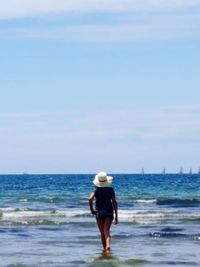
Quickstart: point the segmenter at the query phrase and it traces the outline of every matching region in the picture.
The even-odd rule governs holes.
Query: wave
[[[179,206],[179,207],[181,206],[185,207],[190,206],[199,206],[200,204],[200,199],[194,198],[178,199],[180,198],[170,198],[162,199],[163,198],[157,200],[157,202],[158,205],[164,205]]]
[[[147,210],[123,210],[119,211],[119,218],[121,222],[126,222],[138,224],[155,224],[172,220],[173,221],[177,220],[178,221],[200,221],[200,211],[186,212],[187,211],[184,212],[179,209],[173,209],[167,208],[169,209]]]
[[[34,225],[39,224],[43,225],[60,224],[58,225],[73,223],[83,223],[94,222],[94,216],[91,215],[88,209],[80,209],[78,208],[58,210],[28,210],[16,208],[3,208],[0,212],[1,216],[0,220],[0,224],[13,224]],[[169,221],[187,221],[200,222],[200,210],[192,210],[188,211],[179,209],[162,208],[164,209],[150,210],[146,209],[146,210],[137,209],[137,210],[128,209],[124,210],[120,209],[119,212],[119,221],[122,223],[128,223],[146,225],[156,224],[163,223]]]
[[[150,233],[150,236],[154,237],[158,238],[156,237],[172,238],[184,238],[191,237],[191,235],[189,235],[181,233],[173,232],[174,233],[164,232],[152,232],[154,233]]]
[[[148,204],[146,205],[150,204],[157,203],[157,200],[155,199],[138,199],[133,202],[140,204],[145,204],[143,205]]]
[[[52,217],[74,217],[88,215],[89,213],[89,211],[78,209],[59,210],[26,210],[18,208],[2,208],[1,211],[3,220],[4,219],[18,218],[31,217],[39,217],[43,216]]]
[[[198,198],[166,198],[161,197],[155,198],[144,198],[130,197],[131,196],[124,198],[120,199],[119,197],[119,202],[121,199],[121,202],[127,204],[131,202],[137,204],[146,205],[155,204],[160,205],[187,206],[196,205],[200,205],[200,199]],[[76,205],[74,204],[81,203],[87,203],[89,199],[85,198],[81,198],[77,203],[77,199],[73,199],[73,195],[55,195],[53,196],[35,196],[23,197],[18,200],[21,202],[27,202],[34,203],[32,202],[52,203],[70,203]]]
[[[152,206],[150,205],[159,206],[180,207],[200,207],[200,199],[198,198],[169,198],[171,197],[165,198],[161,197],[155,198],[148,198],[150,199],[140,198],[129,197],[125,199],[120,199],[120,202],[124,204],[122,205],[125,206],[129,207],[134,205],[135,206]]]
[[[174,232],[166,232],[159,231],[151,233],[150,232],[149,236],[155,238],[165,238],[169,239],[173,238],[178,239],[176,238],[180,239],[181,238],[185,240],[186,239],[194,240],[198,241],[200,240],[200,236],[197,232],[197,234],[189,234],[177,232],[173,231]]]
[[[7,225],[7,224],[12,225],[58,225],[67,224],[71,222],[73,220],[79,220],[81,217],[84,221],[89,215],[90,214],[88,210],[75,209],[61,210],[28,210],[17,208],[2,208],[0,212],[1,212],[0,224]]]
[[[75,204],[79,202],[84,202],[85,200],[84,198],[80,198],[78,201],[72,194],[59,194],[57,195],[46,195],[41,196],[35,195],[23,197],[19,197],[19,202],[27,202],[32,203],[36,202],[43,203],[57,203],[55,204],[62,203],[70,203]]]

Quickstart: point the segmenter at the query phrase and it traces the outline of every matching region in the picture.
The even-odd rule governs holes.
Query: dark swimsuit
[[[112,187],[97,187],[94,193],[95,193],[96,203],[96,211],[97,209],[96,219],[99,220],[104,219],[108,217],[112,219],[113,221],[113,208],[111,200],[114,195],[115,197],[115,193]]]

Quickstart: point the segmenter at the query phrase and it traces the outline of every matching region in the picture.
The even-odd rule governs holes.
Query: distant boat
[[[23,176],[28,176],[30,174],[28,173],[22,173]]]
[[[162,174],[166,174],[166,171],[164,167],[162,173]]]
[[[200,174],[200,167],[198,170],[198,174]]]
[[[181,166],[179,173],[179,174],[183,174],[183,168]]]
[[[141,169],[141,174],[144,174],[144,168]]]
[[[189,173],[190,174],[192,174],[192,168],[190,168]]]

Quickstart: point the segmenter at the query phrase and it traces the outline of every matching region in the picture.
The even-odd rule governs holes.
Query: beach
[[[119,224],[111,227],[112,241],[112,250],[109,255],[102,252],[100,238],[95,219],[89,212],[88,201],[89,194],[94,188],[92,182],[94,174],[50,175],[27,175],[0,175],[0,233],[1,237],[0,250],[0,266],[58,266],[78,266],[82,267],[97,266],[145,266],[149,267],[158,266],[199,266],[200,262],[199,250],[200,246],[200,175],[196,174],[114,174],[113,186],[116,192],[119,208]]]

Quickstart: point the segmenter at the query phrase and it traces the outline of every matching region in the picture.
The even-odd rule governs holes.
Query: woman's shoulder
[[[95,192],[100,191],[106,191],[109,192],[107,191],[112,192],[114,191],[113,187],[96,187],[95,190]]]

